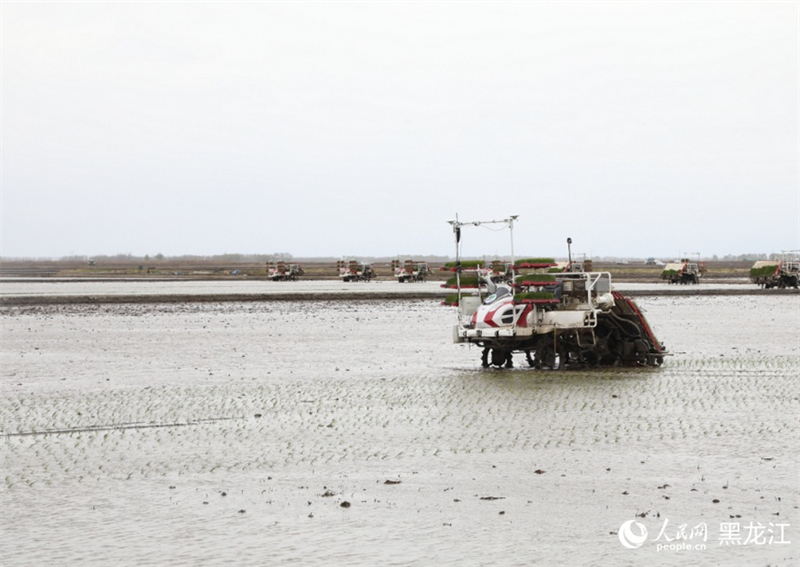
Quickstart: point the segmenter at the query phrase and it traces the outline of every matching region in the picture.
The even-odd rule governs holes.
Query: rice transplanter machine
[[[658,341],[637,304],[612,288],[611,277],[608,272],[587,272],[572,262],[570,249],[570,264],[577,267],[572,271],[564,271],[551,258],[534,258],[515,260],[513,246],[513,229],[518,214],[502,220],[468,222],[450,221],[456,241],[456,261],[443,268],[455,273],[443,286],[457,291],[445,300],[445,304],[457,307],[458,318],[453,330],[454,342],[474,344],[482,348],[482,367],[513,367],[513,353],[524,353],[529,366],[541,369],[562,369],[574,367],[617,366],[660,366],[667,354],[663,345]],[[493,281],[486,267],[478,263],[461,260],[461,237],[464,226],[479,226],[486,224],[506,224],[511,234],[511,268],[507,278],[500,282]]]

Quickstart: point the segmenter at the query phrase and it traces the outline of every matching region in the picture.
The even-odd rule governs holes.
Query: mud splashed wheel
[[[485,347],[482,352],[481,359],[481,366],[484,368],[489,368],[490,364],[488,358],[491,351],[490,347]]]
[[[513,368],[513,362],[511,353],[509,351],[498,349],[492,349],[491,354],[491,365],[495,366],[499,368],[504,366],[507,368]]]
[[[590,368],[594,368],[598,366],[600,361],[600,357],[595,350],[586,349],[581,353],[581,357],[583,362],[586,366]]]
[[[552,341],[548,339],[536,351],[535,360],[537,367],[555,370],[563,370],[565,366],[567,356],[562,347],[557,348],[553,346]]]

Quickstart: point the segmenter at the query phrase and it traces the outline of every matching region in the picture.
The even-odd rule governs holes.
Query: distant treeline
[[[159,253],[140,256],[132,254],[100,255],[73,255],[56,258],[30,257],[0,257],[0,261],[49,261],[119,263],[144,262],[200,262],[237,263],[263,263],[280,261],[311,262],[335,262],[343,258],[353,258],[366,262],[388,262],[397,258],[403,259],[407,258],[432,263],[442,263],[454,260],[451,256],[399,254],[394,256],[354,256],[346,255],[339,257],[298,257],[286,252],[267,254],[253,254],[231,253],[212,255],[187,255],[169,256]],[[720,256],[701,256],[700,260],[715,261],[747,261],[780,259],[781,253],[745,253],[735,255],[731,254]],[[597,262],[644,261],[644,258],[611,256],[596,256],[591,258]],[[667,261],[679,259],[680,255],[673,256],[656,258]],[[507,259],[504,255],[499,259]]]
[[[761,253],[748,253],[744,254],[732,255],[730,254],[719,257],[716,255],[703,259],[714,261],[744,261],[767,260],[775,260],[780,259],[782,253],[773,253],[769,254]]]
[[[354,258],[366,262],[388,262],[397,258],[412,258],[417,261],[425,261],[433,263],[449,261],[450,257],[431,255],[403,255],[379,257],[346,255],[338,257],[296,257],[289,253],[282,252],[269,254],[253,254],[231,253],[212,255],[166,255],[161,253],[141,255],[127,254],[105,255],[73,255],[56,258],[30,257],[0,257],[0,261],[55,261],[87,263],[91,261],[98,263],[137,263],[160,262],[202,262],[235,264],[236,263],[262,263],[282,261],[311,262],[335,262],[343,258],[348,259]]]

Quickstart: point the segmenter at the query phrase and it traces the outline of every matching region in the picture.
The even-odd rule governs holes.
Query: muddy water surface
[[[799,559],[798,420],[800,405],[800,307],[796,297],[776,297],[656,297],[639,299],[656,333],[673,353],[662,369],[544,372],[523,369],[481,371],[478,349],[449,343],[454,313],[432,301],[391,301],[10,307],[2,309],[0,415],[2,483],[0,487],[0,565],[274,565],[551,565],[566,562],[572,565],[795,565]],[[630,519],[648,538],[636,549],[625,548],[617,532]],[[738,525],[739,544],[729,536]]]
[[[396,281],[348,282],[338,280],[309,280],[294,282],[276,282],[261,280],[170,280],[156,279],[111,281],[80,278],[68,279],[41,278],[36,280],[0,277],[0,299],[30,298],[99,297],[114,297],[145,298],[149,296],[180,296],[188,298],[206,295],[227,296],[283,296],[297,294],[336,296],[346,294],[358,294],[367,297],[384,294],[441,296],[445,292],[441,287],[442,281],[434,281],[402,284]],[[702,292],[712,290],[733,293],[758,290],[758,286],[747,281],[727,280],[722,283],[712,281],[690,286],[670,285],[664,282],[642,283],[615,282],[614,288],[621,291]]]

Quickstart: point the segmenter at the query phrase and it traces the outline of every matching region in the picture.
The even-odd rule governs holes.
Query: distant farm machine
[[[399,283],[414,282],[424,282],[430,274],[430,270],[426,262],[418,262],[407,258],[402,264],[399,259],[392,260],[391,266],[394,276]]]
[[[363,281],[368,282],[373,278],[377,276],[370,263],[363,262],[353,259],[348,261],[344,260],[337,261],[337,270],[343,282]]]
[[[800,250],[793,250],[791,251],[783,251],[779,260],[764,260],[756,261],[750,271],[750,278],[752,282],[765,289],[776,288],[798,288],[800,283]]]
[[[273,281],[296,281],[300,276],[304,275],[304,272],[300,265],[296,263],[288,263],[284,261],[277,261],[276,263],[268,262],[267,265],[267,273],[269,278]]]
[[[662,272],[660,277],[665,280],[670,284],[699,284],[700,279],[706,272],[706,267],[704,263],[699,261],[699,253],[697,253],[698,259],[694,260],[687,257],[682,259],[678,262],[673,262],[667,263]]]
[[[581,259],[574,259],[570,258],[567,262],[556,262],[556,267],[549,270],[551,272],[570,272],[574,273],[589,272],[593,272],[593,260],[585,258],[585,255],[581,255]],[[567,239],[569,240],[568,244],[571,244],[571,239]]]
[[[444,304],[458,307],[458,318],[453,330],[454,342],[474,344],[482,348],[481,362],[483,367],[513,367],[512,354],[524,353],[529,366],[540,369],[558,369],[603,366],[660,366],[666,353],[662,344],[658,342],[636,303],[612,289],[610,273],[582,271],[586,262],[572,263],[570,250],[569,272],[550,258],[513,259],[513,226],[517,215],[501,220],[470,222],[450,221],[456,238],[456,262],[444,266],[454,274],[442,287],[453,288],[457,293],[447,297]],[[494,273],[481,262],[461,260],[461,227],[504,223],[511,231],[511,258],[508,271],[500,281],[495,281]]]

